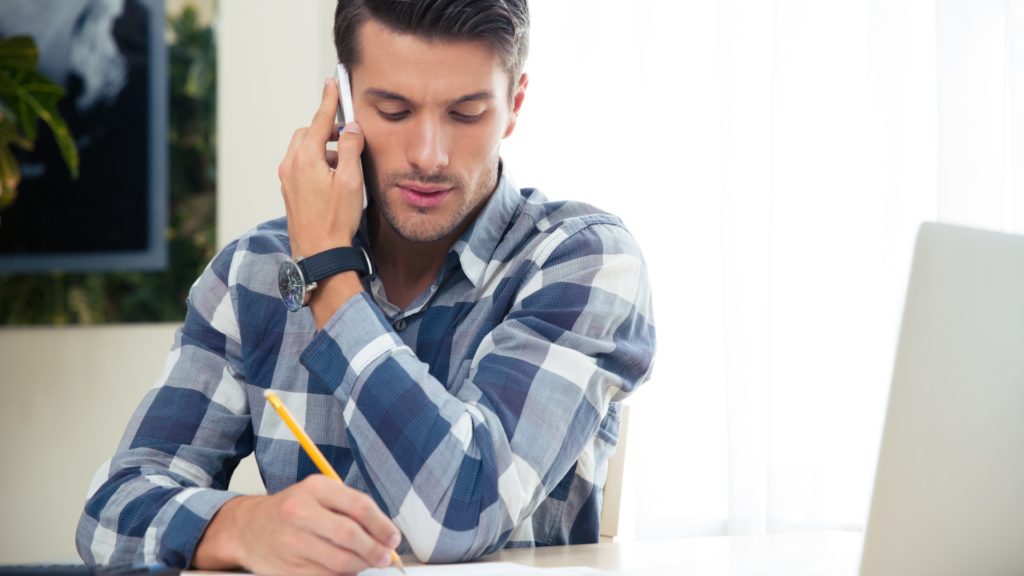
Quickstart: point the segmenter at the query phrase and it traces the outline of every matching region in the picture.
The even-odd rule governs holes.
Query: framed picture
[[[63,271],[161,270],[167,266],[168,170],[167,133],[168,120],[167,51],[165,40],[165,9],[163,0],[3,0],[0,4],[0,37],[31,35],[39,48],[39,71],[67,90],[59,108],[74,138],[80,155],[80,176],[72,179],[47,128],[41,126],[34,151],[17,153],[23,177],[15,203],[0,213],[0,273]]]

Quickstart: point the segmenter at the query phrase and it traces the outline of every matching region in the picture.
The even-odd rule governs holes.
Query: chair
[[[603,502],[600,521],[600,542],[612,542],[618,534],[621,497],[625,456],[625,447],[628,429],[629,415],[629,406],[622,404],[620,414],[620,424],[618,444],[608,463],[608,471],[603,493]]]

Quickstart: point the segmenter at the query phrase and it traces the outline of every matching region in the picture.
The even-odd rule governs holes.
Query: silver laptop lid
[[[926,223],[919,231],[906,300],[860,570],[861,576],[901,575],[1024,575],[1024,237]]]

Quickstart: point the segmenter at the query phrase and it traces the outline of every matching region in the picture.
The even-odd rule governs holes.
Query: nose
[[[429,174],[445,168],[448,164],[448,138],[442,126],[435,120],[423,117],[413,127],[414,133],[407,152],[407,159],[411,166],[423,173]]]

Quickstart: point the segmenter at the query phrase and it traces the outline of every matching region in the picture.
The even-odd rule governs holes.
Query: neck
[[[378,275],[392,304],[404,308],[429,286],[438,275],[452,246],[473,223],[496,190],[500,175],[500,163],[498,173],[490,192],[452,232],[439,240],[428,242],[414,242],[401,237],[386,221],[377,206],[371,203],[366,212],[367,230]]]
[[[438,274],[451,247],[467,226],[462,225],[447,237],[431,242],[416,242],[404,239],[395,232],[376,208],[371,206],[367,213],[367,220],[375,262],[383,279],[402,286],[413,287],[430,283]]]

